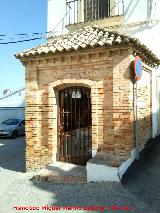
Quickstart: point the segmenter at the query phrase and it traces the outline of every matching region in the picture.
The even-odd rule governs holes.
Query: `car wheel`
[[[11,136],[12,138],[16,138],[18,135],[17,131],[13,131]]]

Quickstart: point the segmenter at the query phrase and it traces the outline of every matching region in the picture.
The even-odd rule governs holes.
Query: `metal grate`
[[[101,19],[107,17],[111,16],[110,15],[110,1],[108,0],[88,0],[84,1],[84,21],[96,20]]]
[[[122,15],[124,14],[124,0],[118,0],[120,1],[112,0],[66,0],[66,14],[67,25],[81,22],[85,22],[95,20],[97,20],[113,16]]]
[[[91,118],[91,108],[90,89],[83,87],[71,87],[63,90],[59,91],[59,95],[58,130],[58,136],[59,140],[58,147],[58,153],[57,157],[59,161],[69,162],[77,164],[85,165],[86,163],[92,156],[91,123],[92,125]]]

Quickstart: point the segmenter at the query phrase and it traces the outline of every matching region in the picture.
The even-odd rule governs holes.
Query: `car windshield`
[[[9,125],[17,125],[20,121],[20,119],[9,119],[3,122],[2,123],[2,124]]]

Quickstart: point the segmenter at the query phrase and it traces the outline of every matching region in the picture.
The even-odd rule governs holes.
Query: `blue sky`
[[[47,0],[1,0],[0,13],[0,35],[5,34],[8,36],[6,37],[0,37],[0,39],[4,38],[0,42],[12,40],[8,38],[16,38],[13,40],[17,40],[20,38],[13,34],[22,33],[27,33],[29,34],[35,32],[47,32]],[[7,88],[16,89],[24,86],[25,80],[24,78],[25,74],[24,68],[20,62],[20,61],[15,58],[14,54],[23,50],[30,48],[39,44],[44,43],[45,39],[41,39],[43,40],[32,41],[14,44],[4,45],[0,44],[0,90]],[[29,36],[30,39],[33,36]]]

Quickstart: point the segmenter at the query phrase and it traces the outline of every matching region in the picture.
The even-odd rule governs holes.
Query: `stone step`
[[[87,183],[87,176],[86,167],[84,166],[77,165],[60,162],[56,162],[53,164],[49,165],[45,168],[36,173],[31,179],[33,181],[38,181],[60,183],[71,183],[69,184],[76,183]]]
[[[49,182],[60,183],[76,184],[81,183],[81,184],[83,183],[87,183],[87,177],[85,176],[78,176],[80,177],[76,176],[56,176],[52,175],[54,176],[49,175],[47,176],[48,175],[44,176],[40,175],[36,175],[30,180],[35,181]]]

